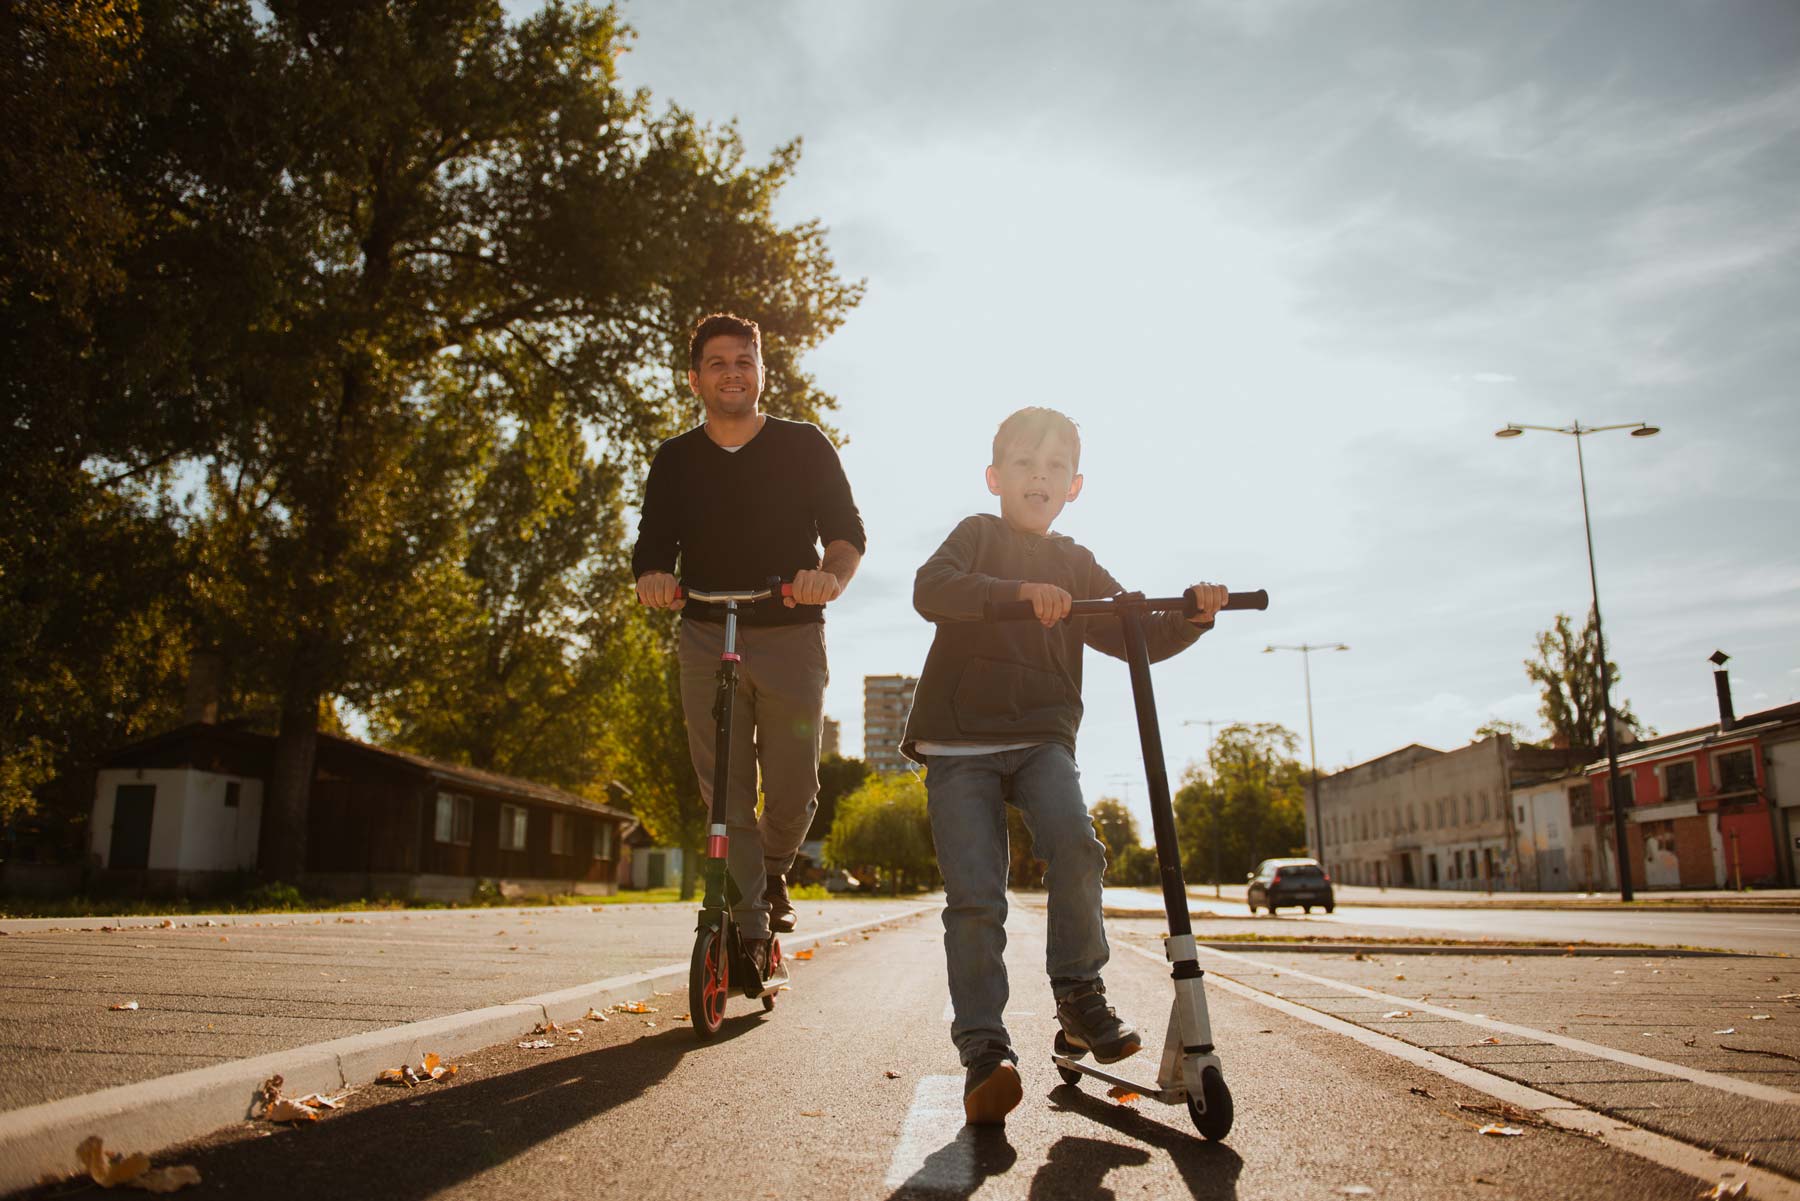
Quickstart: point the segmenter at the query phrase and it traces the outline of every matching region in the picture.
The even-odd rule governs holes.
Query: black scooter
[[[1151,681],[1143,620],[1150,613],[1179,611],[1191,616],[1198,612],[1192,593],[1170,598],[1150,598],[1134,591],[1109,598],[1073,601],[1070,617],[1111,616],[1121,621],[1145,768],[1168,930],[1164,951],[1172,966],[1174,994],[1156,1086],[1143,1085],[1082,1061],[1087,1052],[1068,1043],[1060,1029],[1055,1037],[1052,1060],[1065,1084],[1076,1086],[1084,1074],[1166,1104],[1185,1104],[1198,1133],[1213,1141],[1223,1140],[1233,1125],[1233,1103],[1213,1041],[1182,874],[1171,799]],[[1035,613],[1029,601],[989,605],[987,620],[1034,619]],[[1266,591],[1230,593],[1225,610],[1264,610],[1268,605]]]

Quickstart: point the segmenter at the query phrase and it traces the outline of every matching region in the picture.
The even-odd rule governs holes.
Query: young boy
[[[1072,600],[1110,596],[1124,590],[1080,544],[1048,531],[1062,509],[1081,492],[1079,431],[1068,416],[1035,406],[1008,416],[995,436],[986,485],[1000,500],[1001,514],[965,518],[916,574],[914,603],[921,616],[938,623],[902,741],[903,752],[927,766],[928,812],[948,898],[943,920],[954,1021],[951,1034],[965,1069],[965,1114],[970,1123],[999,1123],[1023,1096],[1016,1057],[1002,1020],[1009,990],[1003,959],[1009,859],[1004,804],[1017,805],[1031,834],[1035,854],[1047,862],[1048,918],[1047,968],[1064,1036],[1108,1064],[1139,1051],[1142,1039],[1107,1003],[1100,973],[1109,956],[1102,920],[1101,890],[1106,857],[1082,797],[1073,749],[1080,718],[1083,643],[1123,659],[1123,635],[1113,619],[1066,619]],[[1200,583],[1196,617],[1162,614],[1145,625],[1151,659],[1163,659],[1194,643],[1226,600],[1226,588]],[[980,621],[988,604],[1030,601],[1037,621]]]

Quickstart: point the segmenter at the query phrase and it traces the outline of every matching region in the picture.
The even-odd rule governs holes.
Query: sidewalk
[[[1336,904],[1369,908],[1488,908],[1570,910],[1618,909],[1622,910],[1693,911],[1740,910],[1759,912],[1800,913],[1800,889],[1774,889],[1739,892],[1726,890],[1637,890],[1631,905],[1621,901],[1618,892],[1523,892],[1380,887],[1334,884]],[[1220,888],[1221,899],[1242,903],[1245,899],[1246,883],[1227,884]],[[1213,885],[1189,883],[1188,892],[1192,899],[1213,899]]]
[[[71,1171],[74,1146],[88,1132],[106,1136],[109,1144],[149,1150],[243,1119],[257,1084],[279,1072],[291,1096],[367,1083],[382,1069],[418,1062],[426,1051],[448,1056],[524,1036],[539,1022],[576,1020],[589,1008],[667,994],[656,1006],[670,1023],[687,1012],[686,980],[696,909],[685,903],[520,909],[97,920],[94,924],[56,919],[6,922],[0,932],[0,1193],[34,1182],[50,1163]],[[846,937],[937,905],[908,898],[799,902],[800,930],[781,941],[789,954],[832,937]]]

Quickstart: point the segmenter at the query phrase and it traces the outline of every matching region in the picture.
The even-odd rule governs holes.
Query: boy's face
[[[689,372],[689,387],[702,402],[709,418],[738,418],[755,412],[764,382],[763,364],[757,349],[750,338],[722,335],[710,338],[702,345],[699,368]]]
[[[986,468],[989,491],[1000,498],[1002,517],[1016,529],[1039,534],[1046,534],[1064,506],[1078,497],[1083,481],[1075,469],[1075,448],[1065,439],[1050,433],[1035,448],[1016,441],[1004,448],[1000,461]]]

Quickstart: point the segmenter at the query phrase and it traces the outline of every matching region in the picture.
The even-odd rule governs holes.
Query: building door
[[[1428,882],[1430,887],[1436,888],[1439,882],[1439,868],[1437,855],[1430,852],[1427,856]]]
[[[647,874],[646,887],[652,889],[664,887],[666,879],[666,868],[667,852],[659,849],[650,852],[647,857]]]
[[[119,785],[116,792],[108,866],[112,869],[147,869],[156,786],[143,784]]]

